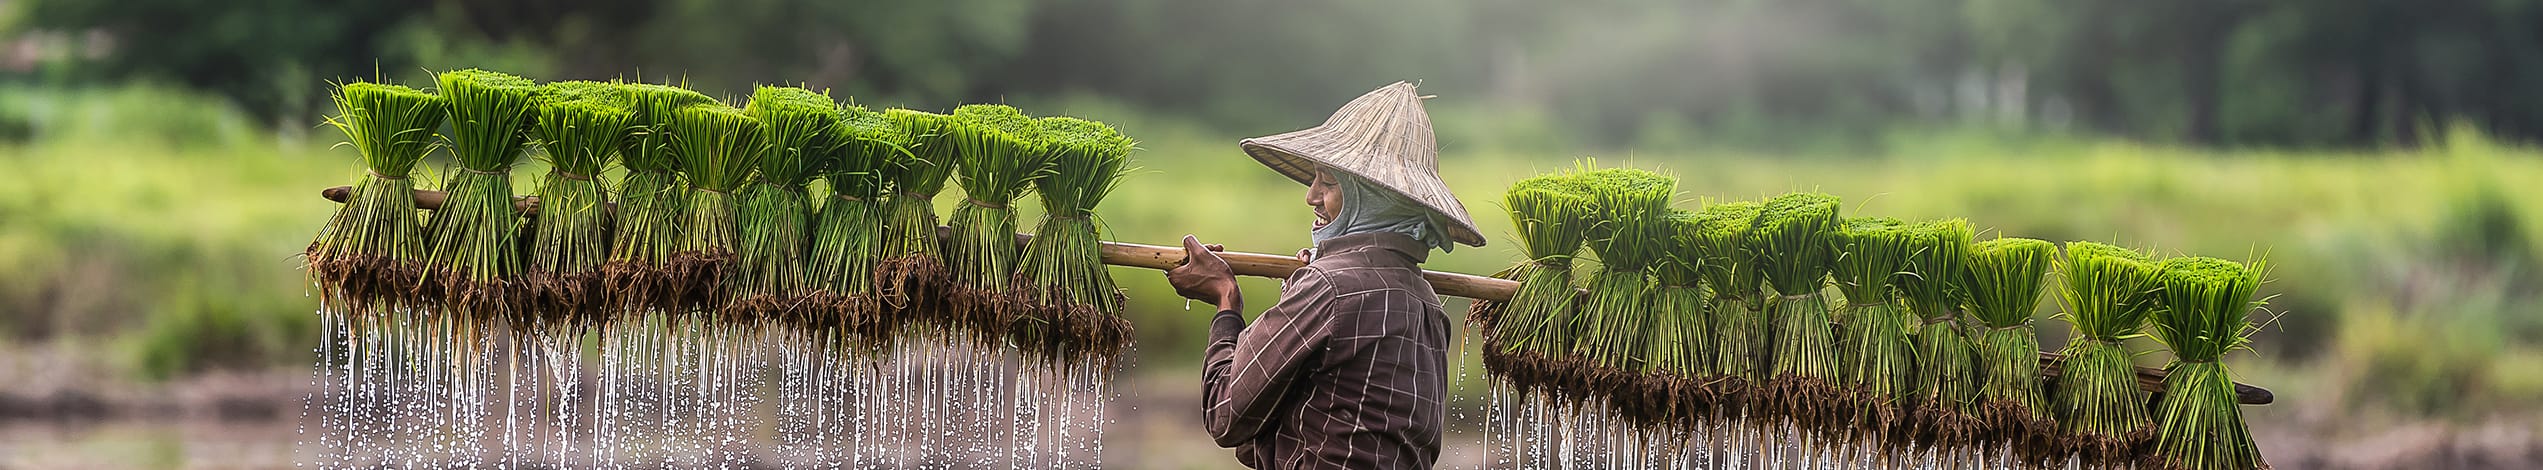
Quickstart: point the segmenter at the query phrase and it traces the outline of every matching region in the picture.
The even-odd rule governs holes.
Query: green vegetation
[[[715,105],[685,107],[676,111],[668,128],[682,174],[689,183],[689,194],[679,247],[665,267],[675,284],[681,312],[715,312],[725,304],[741,234],[738,227],[739,209],[735,193],[745,184],[767,149],[765,125],[737,108]]]
[[[812,286],[805,278],[806,251],[811,238],[813,208],[807,186],[820,169],[828,164],[839,118],[839,104],[825,93],[794,87],[759,86],[743,112],[764,125],[765,150],[755,165],[756,174],[740,193],[737,256],[732,299],[724,308],[726,315],[749,320],[781,320],[801,324],[805,303],[801,296]]]
[[[807,265],[809,282],[820,291],[814,294],[813,308],[825,310],[847,334],[845,338],[868,347],[891,336],[890,331],[876,329],[878,307],[874,298],[874,269],[883,231],[881,206],[886,194],[882,170],[897,159],[906,157],[905,142],[909,141],[896,125],[882,115],[853,105],[842,108],[829,161],[821,176],[832,196],[823,201],[815,226]]]
[[[534,222],[528,269],[523,275],[524,287],[531,291],[533,311],[557,317],[541,319],[560,327],[598,325],[615,306],[610,304],[602,265],[608,261],[608,230],[614,225],[607,195],[599,179],[605,167],[615,159],[620,144],[627,138],[633,114],[625,108],[624,93],[611,84],[592,82],[559,82],[548,85],[554,99],[538,106],[534,131],[550,169],[536,191],[542,206]]]
[[[1036,121],[1052,152],[1051,173],[1033,181],[1046,213],[1024,250],[1013,288],[1029,307],[1012,339],[1019,347],[1063,368],[1092,367],[1107,371],[1120,363],[1132,344],[1133,324],[1124,315],[1124,296],[1099,255],[1100,234],[1094,209],[1117,189],[1132,170],[1127,164],[1136,143],[1105,123],[1069,117],[1044,117]]]
[[[342,131],[360,154],[365,173],[356,180],[344,205],[327,223],[305,253],[310,273],[322,300],[358,317],[392,310],[419,302],[414,289],[423,279],[427,250],[411,192],[415,184],[409,178],[414,167],[431,151],[441,146],[433,133],[448,116],[448,103],[441,97],[397,85],[356,82],[343,85],[334,96],[339,114],[326,122]]]
[[[1799,426],[1816,431],[1831,431],[1844,424],[1835,419],[1851,407],[1850,398],[1837,384],[1841,369],[1831,329],[1832,320],[1823,293],[1834,256],[1831,240],[1840,228],[1839,201],[1837,197],[1816,193],[1792,193],[1767,200],[1746,242],[1775,296],[1767,300],[1772,379],[1766,384],[1766,406],[1783,414]]]
[[[1916,443],[1925,448],[1951,450],[1977,442],[1981,428],[1974,405],[1978,391],[1975,351],[1959,318],[1962,302],[1969,297],[1962,271],[1968,264],[1974,236],[1970,223],[1962,219],[1945,219],[1918,223],[1910,228],[1911,245],[1905,272],[1896,282],[1907,296],[1912,312],[1923,320],[1914,331],[1917,366],[1914,382],[1916,397],[1911,417]]]
[[[1018,304],[1006,295],[1022,251],[1013,238],[1019,227],[1013,202],[1024,194],[1035,180],[1048,175],[1052,153],[1046,149],[1036,121],[1015,108],[1004,105],[972,104],[954,109],[948,138],[939,142],[950,142],[954,151],[954,179],[965,190],[964,204],[956,206],[949,228],[951,235],[944,254],[951,287],[949,315],[982,346],[993,346],[1003,343],[1006,325],[1018,315]]]
[[[526,291],[513,283],[525,264],[514,243],[519,216],[513,204],[511,170],[529,144],[527,136],[545,90],[526,79],[498,72],[469,69],[440,74],[439,93],[449,101],[451,130],[448,139],[454,163],[445,170],[443,190],[449,194],[442,207],[428,215],[426,226],[430,257],[427,285],[451,313],[478,319],[529,314]]]
[[[1852,431],[1873,436],[1888,436],[1906,421],[1902,412],[1911,400],[1914,349],[1910,332],[1917,319],[1897,297],[1894,280],[1904,269],[1913,244],[1907,226],[1894,218],[1849,218],[1833,238],[1838,253],[1832,270],[1846,302],[1835,315],[1841,321],[1838,353],[1842,355],[1843,384],[1853,390],[1859,404],[1851,421]],[[1889,439],[1882,443],[1894,450],[1907,443]]]
[[[929,304],[943,302],[949,276],[937,234],[938,216],[932,201],[955,169],[955,154],[950,134],[953,124],[950,116],[906,109],[891,109],[884,113],[906,138],[910,156],[890,161],[882,173],[894,192],[884,205],[884,230],[875,283],[889,313],[879,328],[890,330],[908,322],[924,320],[943,326],[946,332],[958,327],[948,317],[912,318],[913,312],[940,311]]]
[[[2065,359],[2052,404],[2056,420],[2073,441],[2068,444],[2086,462],[2117,464],[2133,461],[2135,450],[2151,437],[2151,423],[2146,411],[2147,394],[2139,388],[2131,357],[2122,341],[2138,336],[2147,316],[2157,307],[2155,294],[2161,292],[2159,272],[2147,257],[2127,248],[2080,240],[2066,244],[2065,257],[2056,268],[2063,282],[2057,285],[2066,310],[2062,315],[2073,327],[2075,335],[2063,351]]]
[[[1765,367],[1755,361],[1757,351],[1766,345],[1766,329],[1761,311],[1763,293],[1757,257],[1744,245],[1763,206],[1753,202],[1742,201],[1710,204],[1697,216],[1698,243],[1693,253],[1705,259],[1705,283],[1713,289],[1709,321],[1716,336],[1713,371],[1723,379],[1723,396],[1735,398],[1744,396],[1746,387],[1763,384]]]
[[[2170,349],[2176,358],[2164,380],[2165,392],[2157,408],[2155,452],[2169,467],[2204,469],[2253,469],[2264,465],[2235,398],[2232,376],[2220,359],[2226,352],[2247,347],[2254,327],[2244,316],[2266,302],[2253,299],[2265,272],[2265,263],[2256,261],[2249,266],[2213,257],[2170,258],[2162,263],[2163,308],[2154,314],[2150,335]]]
[[[1496,276],[1520,281],[1520,285],[1508,302],[1478,302],[1470,316],[1493,334],[1483,355],[1488,372],[1511,381],[1518,392],[1529,393],[1551,384],[1554,360],[1570,350],[1570,329],[1577,307],[1573,274],[1576,258],[1597,222],[1597,204],[1586,195],[1573,172],[1533,176],[1511,184],[1502,199],[1525,258]]]
[[[628,100],[634,127],[622,144],[619,157],[626,174],[616,192],[620,198],[609,263],[603,270],[609,287],[624,303],[625,312],[670,311],[678,309],[678,294],[683,288],[667,272],[667,265],[680,247],[689,198],[679,171],[680,159],[670,128],[679,109],[716,103],[714,99],[688,89],[665,85],[636,83],[620,85]]]
[[[2048,408],[2042,395],[2037,355],[2041,348],[2031,317],[2044,288],[2050,265],[2059,252],[2054,244],[2042,240],[2006,237],[1973,244],[1963,283],[1971,292],[1967,305],[1978,324],[1972,326],[1975,334],[1981,420],[1985,421],[1986,444],[1998,450],[2041,450],[2036,455],[2026,455],[2035,462],[2063,461],[2063,456],[2043,451],[2054,446],[2037,445],[2053,435],[2057,425],[2049,421]]]

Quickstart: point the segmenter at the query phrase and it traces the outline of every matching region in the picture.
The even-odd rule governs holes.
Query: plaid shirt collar
[[[1315,247],[1314,254],[1317,258],[1376,250],[1390,251],[1401,256],[1411,264],[1416,265],[1426,262],[1431,250],[1410,236],[1392,232],[1367,232],[1340,236],[1327,239]]]

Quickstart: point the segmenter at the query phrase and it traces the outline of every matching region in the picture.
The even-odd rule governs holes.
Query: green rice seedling
[[[2159,307],[2160,272],[2148,257],[2123,247],[2085,241],[2067,243],[2064,258],[2056,268],[2060,275],[2059,292],[2065,311],[2061,316],[2071,324],[2075,333],[2063,352],[2062,372],[2056,379],[2051,406],[2068,442],[2060,445],[2088,464],[2116,467],[2135,463],[2154,437],[2146,408],[2149,398],[2139,385],[2131,355],[2122,342],[2138,336],[2148,316]]]
[[[1029,317],[1018,320],[1011,329],[1011,340],[1046,362],[1066,368],[1089,367],[1111,371],[1132,344],[1132,325],[1122,315],[1126,300],[1102,261],[1095,209],[1132,169],[1127,164],[1137,143],[1104,123],[1068,117],[1047,117],[1036,120],[1053,159],[1050,174],[1033,181],[1046,213],[1026,247],[1012,287],[1028,308]]]
[[[1695,241],[1690,254],[1704,260],[1698,271],[1712,296],[1707,321],[1714,339],[1710,374],[1711,425],[1704,428],[1708,442],[1726,443],[1731,455],[1742,454],[1754,448],[1766,409],[1751,404],[1756,388],[1766,380],[1762,358],[1767,334],[1762,309],[1764,275],[1758,266],[1761,261],[1746,243],[1764,206],[1755,202],[1742,201],[1710,204],[1695,216]]]
[[[887,117],[856,106],[842,107],[828,162],[822,171],[832,197],[822,203],[807,264],[808,278],[817,291],[813,304],[830,313],[832,326],[847,333],[841,339],[850,339],[870,350],[878,350],[891,335],[889,330],[877,330],[879,308],[873,295],[876,263],[883,230],[882,204],[888,187],[882,169],[905,157],[907,137]]]
[[[1015,239],[1018,224],[1012,203],[1031,187],[1032,182],[1048,174],[1052,153],[1046,149],[1037,123],[1016,109],[1006,105],[974,104],[956,108],[949,126],[956,170],[953,176],[967,194],[963,204],[957,205],[949,227],[951,235],[944,254],[949,269],[951,313],[962,330],[969,332],[980,345],[995,346],[1003,343],[1005,326],[1018,315],[1018,304],[1007,295],[1022,251]]]
[[[1709,205],[1695,217],[1697,239],[1692,254],[1704,260],[1699,271],[1711,295],[1708,323],[1714,337],[1711,373],[1715,376],[1717,398],[1726,406],[1743,402],[1749,387],[1761,384],[1765,378],[1760,360],[1766,332],[1758,305],[1763,296],[1762,273],[1758,268],[1758,260],[1745,243],[1763,206],[1755,202],[1737,201]]]
[[[333,97],[338,113],[325,122],[345,133],[348,143],[358,151],[365,173],[357,178],[345,205],[330,218],[304,253],[311,281],[317,285],[323,308],[362,317],[423,305],[418,289],[426,273],[426,245],[412,194],[414,183],[408,178],[416,164],[439,145],[434,132],[448,116],[448,102],[441,97],[395,84],[355,82],[341,85]]]
[[[1973,406],[1978,391],[1975,379],[1975,352],[1959,320],[1960,306],[1968,294],[1960,274],[1967,266],[1974,236],[1971,226],[1963,219],[1946,219],[1919,223],[1909,228],[1911,244],[1904,273],[1894,281],[1904,295],[1912,312],[1923,320],[1914,328],[1915,342],[1914,401],[1909,415],[1915,443],[1937,453],[1959,453],[1976,440],[1979,424]]]
[[[1576,181],[1573,173],[1539,175],[1515,182],[1504,195],[1503,204],[1509,211],[1522,251],[1529,257],[1497,276],[1521,282],[1509,301],[1479,305],[1471,315],[1488,331],[1484,359],[1489,373],[1509,382],[1515,392],[1523,395],[1540,392],[1554,392],[1554,364],[1570,350],[1569,328],[1577,308],[1572,267],[1597,220],[1597,206]]]
[[[1964,281],[1970,293],[1967,305],[1979,324],[1976,331],[1977,379],[1980,389],[1979,416],[1983,423],[1981,441],[2001,454],[2024,452],[2023,456],[2043,461],[2055,454],[2055,426],[2042,395],[2038,364],[2039,344],[2030,318],[2045,287],[2045,276],[2058,253],[2054,243],[2024,238],[2000,238],[1973,245]]]
[[[1698,213],[1678,209],[1669,215],[1667,244],[1661,260],[1655,264],[1654,274],[1657,284],[1650,291],[1651,326],[1643,378],[1650,394],[1647,414],[1661,417],[1678,430],[1691,431],[1710,416],[1712,398],[1703,383],[1712,376],[1712,336],[1706,315],[1707,304],[1710,299],[1702,284],[1705,258],[1699,255],[1703,232]]]
[[[812,208],[807,186],[820,167],[827,165],[839,118],[839,105],[825,93],[796,87],[760,86],[743,111],[763,125],[766,150],[757,161],[756,174],[739,194],[737,262],[731,301],[725,306],[726,319],[754,323],[774,321],[797,326],[806,325],[808,283],[804,264],[811,239]]]
[[[2164,467],[2183,469],[2251,469],[2265,467],[2241,415],[2229,369],[2218,360],[2227,352],[2247,347],[2254,327],[2245,315],[2266,302],[2253,298],[2265,270],[2265,262],[2255,260],[2249,266],[2217,258],[2189,257],[2162,261],[2162,308],[2153,314],[2150,335],[2171,350],[2175,358],[2164,380],[2164,393],[2156,409],[2157,434],[2154,451]]]
[[[1645,367],[1650,314],[1651,267],[1664,259],[1671,240],[1670,201],[1675,193],[1676,179],[1637,169],[1606,169],[1581,173],[1577,178],[1596,203],[1600,222],[1592,227],[1586,244],[1599,258],[1599,265],[1588,284],[1587,296],[1574,320],[1573,364],[1566,366],[1593,392],[1592,397],[1631,413],[1643,407],[1634,403],[1640,397],[1638,373]],[[1624,417],[1637,423],[1654,423],[1657,417],[1626,413]]]
[[[631,129],[620,145],[620,161],[626,172],[618,188],[618,208],[612,233],[610,260],[603,268],[604,278],[622,313],[647,311],[668,312],[677,310],[679,285],[670,276],[666,264],[680,247],[688,197],[679,169],[678,147],[672,145],[671,124],[679,109],[694,106],[716,105],[717,101],[705,95],[675,86],[632,83],[618,85],[629,102]]]
[[[876,289],[889,314],[880,320],[883,328],[897,330],[901,325],[920,320],[921,312],[940,312],[947,306],[943,299],[949,276],[937,232],[938,220],[932,201],[955,169],[950,116],[904,109],[892,109],[883,113],[908,140],[909,158],[896,159],[882,170],[893,191],[885,203],[881,256],[876,269]],[[950,331],[956,327],[945,315],[934,315],[924,318]]]
[[[624,92],[609,83],[571,81],[548,84],[553,99],[538,106],[534,133],[551,168],[539,187],[540,210],[533,220],[529,265],[523,277],[542,321],[559,328],[598,325],[612,308],[602,268],[610,256],[608,232],[612,217],[606,194],[598,179],[603,168],[613,160],[630,127],[633,114],[625,108]]]
[[[1877,439],[1882,447],[1875,450],[1885,458],[1892,457],[1906,445],[1904,407],[1912,398],[1914,344],[1909,332],[1916,319],[1897,296],[1895,281],[1904,268],[1914,245],[1908,225],[1891,218],[1849,218],[1834,238],[1838,251],[1833,270],[1846,304],[1839,309],[1843,318],[1838,351],[1844,356],[1842,382],[1860,402],[1851,422],[1851,432],[1861,440]]]
[[[1768,409],[1806,429],[1825,432],[1841,430],[1843,413],[1852,411],[1850,396],[1838,385],[1841,369],[1835,348],[1829,308],[1823,294],[1835,255],[1831,237],[1841,229],[1837,197],[1813,193],[1794,193],[1768,200],[1746,242],[1759,259],[1767,284],[1778,295],[1767,302],[1772,325],[1771,378],[1767,384]]]
[[[765,125],[743,111],[727,106],[694,106],[677,109],[668,128],[678,161],[690,187],[679,250],[665,264],[674,283],[679,312],[715,312],[727,298],[740,241],[737,194],[767,150]]]
[[[526,290],[513,285],[524,264],[522,254],[513,243],[520,219],[513,204],[509,171],[528,145],[527,135],[545,90],[526,79],[497,72],[469,69],[439,74],[440,94],[450,101],[450,146],[455,157],[444,184],[449,199],[427,219],[426,233],[430,239],[433,283],[448,310],[481,324],[528,311]]]

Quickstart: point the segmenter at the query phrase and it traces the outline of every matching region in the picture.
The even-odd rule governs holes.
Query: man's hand
[[[1188,235],[1183,240],[1186,257],[1182,265],[1167,271],[1166,276],[1179,295],[1194,300],[1212,302],[1221,310],[1242,310],[1242,297],[1231,269],[1216,253],[1225,250],[1223,246],[1215,244],[1202,244],[1194,236]]]

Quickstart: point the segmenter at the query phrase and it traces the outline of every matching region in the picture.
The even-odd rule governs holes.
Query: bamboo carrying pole
[[[1422,274],[1438,294],[1479,300],[1506,301],[1513,295],[1519,284],[1515,281],[1458,273],[1425,270]],[[1101,259],[1104,264],[1162,270],[1174,269],[1183,263],[1184,253],[1182,247],[1173,247],[1108,241],[1102,243],[1100,250]],[[1284,279],[1304,264],[1290,256],[1237,252],[1220,252],[1220,256],[1237,275]],[[2274,403],[2274,393],[2266,389],[2236,382],[2237,401],[2249,405]],[[2137,367],[2139,387],[2151,393],[2160,393],[2165,372],[2160,369]],[[446,198],[445,192],[431,190],[414,190],[417,209],[436,210]],[[2040,372],[2047,377],[2061,374],[2062,355],[2042,350]],[[322,190],[321,196],[336,203],[345,202],[351,186],[337,186]],[[515,197],[515,209],[525,213],[535,213],[539,207],[536,197]],[[1019,234],[1020,241],[1030,235]]]

